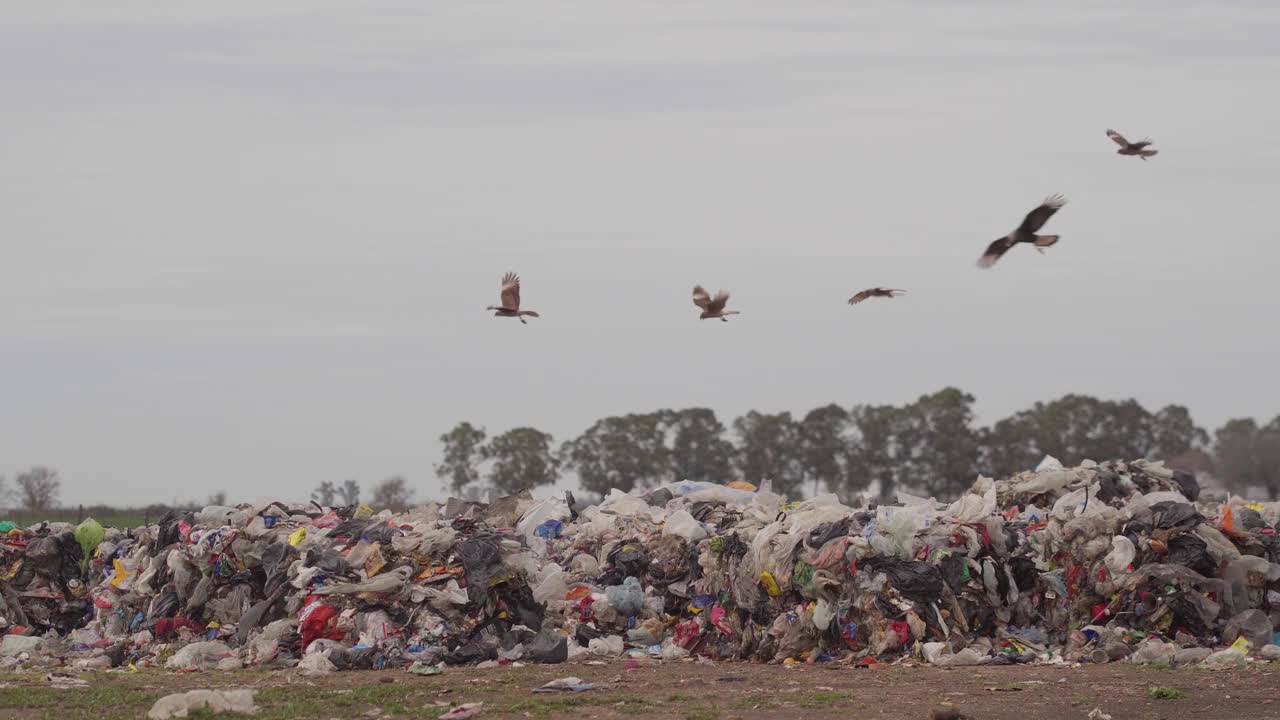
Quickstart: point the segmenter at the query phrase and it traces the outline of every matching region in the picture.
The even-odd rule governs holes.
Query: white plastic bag
[[[521,518],[517,525],[516,531],[530,540],[536,537],[536,529],[548,520],[567,521],[571,516],[570,510],[564,499],[559,497],[551,497],[532,506]]]
[[[1133,561],[1136,555],[1136,549],[1131,540],[1124,535],[1115,535],[1112,540],[1112,549],[1104,559],[1104,564],[1111,575],[1118,575],[1125,571]]]
[[[610,636],[594,638],[589,641],[588,649],[591,654],[597,657],[616,657],[622,655],[624,651],[624,641],[622,637],[618,635],[610,635]]]
[[[673,535],[681,537],[691,544],[707,536],[705,528],[691,514],[684,510],[679,510],[670,514],[667,518],[662,531],[662,535]]]
[[[544,573],[542,577],[532,589],[533,599],[539,603],[546,603],[555,601],[564,602],[568,589],[565,573],[559,566],[552,564]]]
[[[813,622],[815,627],[820,631],[826,631],[834,617],[834,610],[826,599],[821,599],[817,603],[813,613]]]
[[[165,664],[168,669],[181,669],[195,667],[203,670],[212,669],[222,660],[234,654],[230,647],[224,643],[215,641],[193,643],[182,648]]]

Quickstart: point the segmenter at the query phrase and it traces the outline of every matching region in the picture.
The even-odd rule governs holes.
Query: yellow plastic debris
[[[769,571],[763,571],[760,576],[760,581],[765,587],[768,594],[775,597],[781,595],[781,590],[773,576]]]

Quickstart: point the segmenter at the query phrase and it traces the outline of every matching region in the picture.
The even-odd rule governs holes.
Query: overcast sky
[[[7,5],[0,24],[0,474],[46,463],[62,472],[65,502],[135,503],[199,498],[224,489],[235,499],[302,497],[320,481],[406,475],[422,497],[439,495],[437,436],[464,418],[495,431],[531,424],[566,439],[605,414],[710,405],[727,421],[747,409],[803,411],[823,403],[901,403],[949,384],[976,394],[982,422],[1068,392],[1136,398],[1150,408],[1181,402],[1210,430],[1229,417],[1280,414],[1276,332],[1280,137],[1280,8],[1269,2],[1130,3],[764,2],[350,2],[221,1],[214,3],[51,1]],[[974,267],[983,248],[1054,191],[1070,200],[1045,229],[1063,238],[1046,256],[1017,247],[989,272]],[[527,325],[487,315],[505,270],[522,274],[524,305],[544,314]],[[731,290],[741,316],[730,323],[700,322],[688,296],[694,283]],[[1116,155],[1104,129],[1154,137],[1161,154],[1150,162]],[[906,298],[846,306],[847,293],[873,284],[909,288]]]

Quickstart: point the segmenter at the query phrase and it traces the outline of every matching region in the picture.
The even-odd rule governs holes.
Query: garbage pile
[[[901,494],[896,505],[843,504],[832,494],[792,503],[768,489],[685,481],[631,494],[614,491],[596,505],[581,507],[570,496],[536,500],[526,492],[485,504],[451,499],[404,513],[277,503],[167,514],[152,525],[125,531],[86,522],[0,529],[0,667],[23,664],[102,669],[129,665],[208,670],[258,666],[321,674],[348,669],[395,669],[430,675],[447,666],[546,663],[626,657],[640,663],[689,657],[791,664],[911,662],[945,666],[1029,663],[1140,663],[1234,665],[1279,658],[1275,629],[1280,603],[1280,503],[1201,503],[1195,477],[1149,461],[1091,463],[1066,469],[1049,457],[1039,468],[997,482],[981,476],[960,500],[947,504]]]

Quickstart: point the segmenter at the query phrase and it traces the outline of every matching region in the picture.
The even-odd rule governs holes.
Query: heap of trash
[[[0,666],[64,666],[86,669],[157,665],[172,669],[297,668],[308,674],[353,669],[393,669],[433,675],[448,666],[628,659],[640,663],[695,658],[780,663],[926,663],[931,665],[1129,663],[1239,665],[1280,658],[1275,630],[1280,610],[1280,503],[1203,502],[1194,476],[1148,461],[1085,463],[1069,469],[1048,457],[1037,469],[999,481],[980,476],[967,493],[951,504],[899,494],[897,505],[844,504],[832,493],[793,503],[763,487],[684,481],[633,494],[614,491],[595,505],[582,507],[569,495],[538,500],[526,492],[485,503],[452,499],[402,513],[274,502],[169,513],[153,524],[129,530],[105,528],[93,521],[0,527]]]

